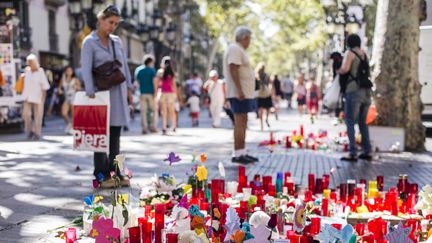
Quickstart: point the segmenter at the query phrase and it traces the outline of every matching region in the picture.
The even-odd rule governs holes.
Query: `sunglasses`
[[[103,11],[103,15],[106,17],[116,16],[120,16],[120,10],[114,5],[108,5]]]

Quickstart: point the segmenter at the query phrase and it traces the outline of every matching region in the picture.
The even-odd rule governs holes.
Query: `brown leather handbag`
[[[112,45],[113,51],[114,60],[106,62],[103,64],[97,67],[92,70],[95,84],[98,90],[102,91],[103,90],[108,90],[112,87],[120,84],[126,80],[126,79],[121,70],[122,64],[116,57],[116,53],[113,39],[110,39]]]

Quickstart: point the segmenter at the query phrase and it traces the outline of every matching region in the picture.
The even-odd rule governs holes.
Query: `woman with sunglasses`
[[[81,61],[83,78],[85,83],[85,89],[86,93],[90,98],[94,98],[97,91],[92,70],[109,61],[113,60],[115,55],[117,60],[121,62],[121,71],[126,79],[125,81],[118,85],[113,86],[109,89],[110,95],[110,107],[109,154],[97,152],[94,153],[94,175],[100,182],[100,186],[104,188],[110,188],[115,186],[115,181],[110,177],[111,171],[116,171],[113,161],[120,151],[120,140],[121,128],[127,125],[130,119],[130,115],[128,105],[132,100],[132,91],[133,87],[129,70],[121,39],[117,36],[113,34],[121,21],[119,9],[113,5],[109,5],[97,14],[98,23],[96,29],[84,39],[81,54]],[[129,186],[129,179],[120,175],[122,186]]]

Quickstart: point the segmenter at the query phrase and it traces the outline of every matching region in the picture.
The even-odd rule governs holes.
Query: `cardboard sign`
[[[109,133],[110,105],[109,91],[105,91],[103,92],[97,92],[95,98],[91,99],[83,92],[77,92],[74,100],[73,109],[73,149],[78,150],[100,152],[109,152]]]

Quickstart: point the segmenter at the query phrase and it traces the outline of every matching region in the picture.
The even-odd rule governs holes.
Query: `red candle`
[[[275,185],[268,185],[268,194],[271,196],[276,196],[276,189]]]
[[[284,175],[284,186],[287,186],[287,182],[289,181],[291,177],[291,173],[289,172],[285,172]]]
[[[189,202],[190,205],[197,205],[198,207],[199,203],[199,199],[195,197],[192,197]]]
[[[330,199],[335,202],[337,201],[337,193],[335,191],[331,191],[330,195]]]
[[[417,194],[418,192],[418,185],[417,183],[413,183],[409,185],[409,193],[413,194]]]
[[[306,202],[313,200],[312,197],[313,194],[312,191],[306,191],[305,194],[305,201],[308,201]]]
[[[344,152],[348,152],[348,144],[344,144]]]
[[[355,190],[356,184],[355,180],[347,180],[348,192],[348,196],[349,198],[353,198],[355,195]]]
[[[287,183],[287,186],[289,194],[292,195],[294,194],[295,188],[294,181],[290,179]]]
[[[177,243],[178,241],[178,234],[176,233],[167,233],[166,236],[166,243]]]
[[[315,189],[315,194],[322,194],[323,192],[323,179],[321,178],[316,178]]]
[[[246,170],[245,166],[239,166],[238,169],[238,176],[239,178],[242,177],[246,176],[245,172]]]
[[[325,217],[329,216],[328,213],[328,209],[329,203],[328,199],[324,198],[322,200],[321,210],[322,212],[321,211],[322,216],[326,216]]]
[[[76,242],[77,238],[76,233],[76,228],[68,228],[68,229],[65,233],[65,242],[68,243],[72,243]]]
[[[363,188],[359,187],[357,188],[355,188],[356,204],[358,206],[362,206],[364,203],[364,195]]]
[[[145,217],[139,217],[138,220],[138,225],[143,225],[144,223],[144,226],[147,222],[147,218]]]
[[[303,145],[301,141],[298,141],[298,146],[301,150],[303,147]]]
[[[308,174],[308,190],[312,192],[316,191],[315,190],[315,175],[313,174]]]
[[[300,135],[303,136],[304,136],[304,128],[302,124],[300,127]]]
[[[347,192],[347,184],[343,183],[341,184],[340,185],[339,198],[342,202],[346,202]]]
[[[162,243],[162,230],[163,230],[165,226],[164,224],[165,208],[165,204],[156,204],[155,207],[155,243]]]
[[[150,205],[145,205],[144,208],[145,210],[144,211],[145,215],[144,213],[145,218],[148,218],[149,217],[152,210],[152,206]]]
[[[214,178],[211,182],[211,202],[219,202],[219,180],[215,179]],[[240,171],[240,166],[239,169]]]
[[[127,230],[129,230],[129,243],[141,243],[140,234],[140,227],[138,226],[134,227],[131,227]]]
[[[329,187],[330,181],[330,175],[328,174],[324,174],[323,177],[323,190],[326,189],[330,188]]]
[[[378,175],[377,178],[377,185],[378,191],[383,191],[384,189],[384,176],[382,175]]]
[[[318,235],[320,231],[320,227],[321,219],[317,217],[315,217],[311,218],[310,234],[311,233],[313,235]]]
[[[141,234],[142,242],[145,243],[151,243],[152,241],[152,230],[153,226],[151,222],[147,222],[146,226],[145,224],[141,225]]]
[[[286,143],[285,144],[286,148],[291,148],[291,144],[290,137],[288,136],[286,136]]]
[[[268,186],[272,183],[272,176],[264,176],[262,177],[263,181],[263,189],[267,191],[268,190]]]

